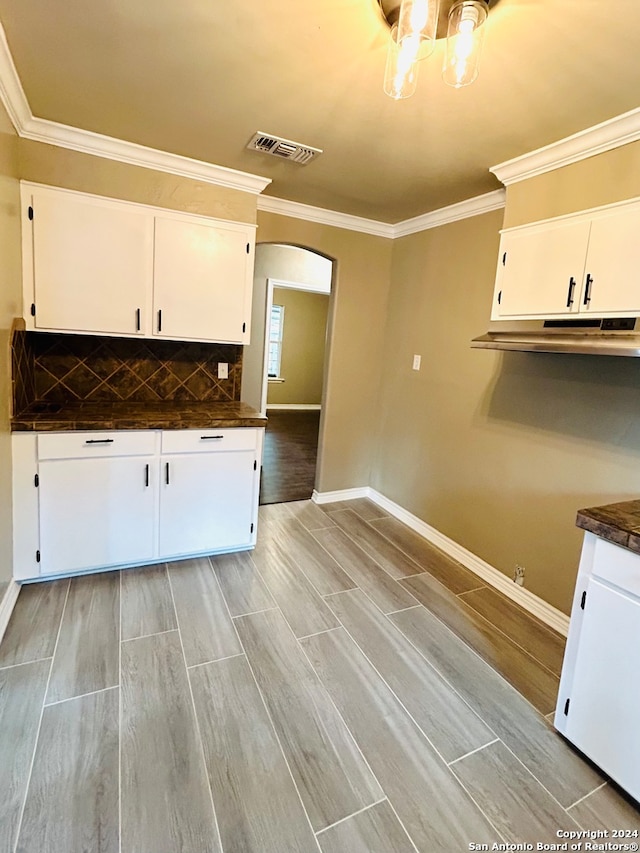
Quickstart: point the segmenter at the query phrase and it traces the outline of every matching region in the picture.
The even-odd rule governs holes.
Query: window
[[[281,358],[284,318],[284,306],[273,304],[271,309],[271,313],[269,329],[268,370],[268,377],[277,379],[280,375]]]

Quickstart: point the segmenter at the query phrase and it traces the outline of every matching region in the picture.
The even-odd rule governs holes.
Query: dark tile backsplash
[[[16,331],[12,341],[14,413],[18,414],[34,402],[68,403],[73,402],[154,402],[161,401],[234,402],[240,400],[242,365],[242,346],[231,345],[98,337],[78,335]],[[226,362],[229,367],[229,379],[217,379],[217,362]]]

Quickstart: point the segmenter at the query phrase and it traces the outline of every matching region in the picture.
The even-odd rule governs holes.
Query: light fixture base
[[[377,0],[382,16],[388,25],[392,27],[398,22],[401,3],[401,0]],[[459,0],[440,0],[440,6],[436,39],[445,39],[447,35],[448,16],[451,9]],[[500,0],[484,0],[489,8],[494,7]]]

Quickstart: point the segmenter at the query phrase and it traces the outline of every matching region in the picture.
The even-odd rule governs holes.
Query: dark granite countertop
[[[245,404],[237,402],[171,402],[130,403],[124,402],[75,402],[66,404],[36,403],[12,419],[12,431],[41,431],[171,429],[241,427],[265,427],[267,419]]]
[[[593,533],[606,540],[624,547],[640,554],[640,500],[633,500],[596,507],[583,509],[578,511],[576,522],[578,527]]]

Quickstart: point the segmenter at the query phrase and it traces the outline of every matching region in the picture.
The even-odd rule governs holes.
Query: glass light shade
[[[397,40],[398,27],[394,26],[391,31],[386,63],[384,83],[384,92],[392,98],[397,100],[410,97],[416,90],[418,73],[417,58],[420,42],[418,38],[405,38],[401,44]]]
[[[446,84],[459,88],[470,84],[478,77],[479,63],[486,27],[482,27],[487,18],[488,7],[484,0],[461,0],[450,9],[448,24],[447,44],[443,69],[443,77]]]
[[[424,58],[434,51],[439,11],[439,0],[402,0],[397,24],[398,30],[397,39],[398,43],[402,43],[407,39],[418,39],[419,59]]]

